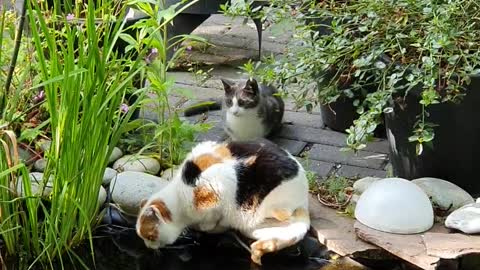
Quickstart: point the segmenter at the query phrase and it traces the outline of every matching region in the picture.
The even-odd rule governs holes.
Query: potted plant
[[[425,176],[439,177],[457,184],[473,194],[480,194],[480,182],[475,182],[477,160],[474,154],[480,150],[480,145],[477,141],[480,125],[473,121],[478,113],[475,107],[480,101],[480,94],[475,88],[479,86],[480,40],[478,33],[480,26],[476,20],[480,14],[480,8],[475,1],[427,1],[362,0],[358,1],[324,1],[313,6],[317,15],[332,17],[331,34],[317,37],[315,44],[318,48],[310,52],[316,52],[313,62],[324,71],[330,70],[339,71],[340,75],[326,80],[328,84],[342,85],[344,78],[353,78],[354,84],[359,86],[372,85],[376,87],[375,91],[366,94],[358,109],[359,117],[348,131],[347,144],[354,150],[363,149],[380,121],[384,112],[391,152],[390,156],[395,175],[409,179]],[[327,89],[320,89],[319,93],[328,95]],[[330,91],[338,96],[339,91]]]
[[[323,8],[324,2],[318,4],[311,0],[302,0],[287,4],[280,0],[271,0],[269,7],[264,9],[264,16],[281,27],[294,26],[294,35],[287,47],[286,53],[281,58],[275,57],[266,58],[262,61],[266,66],[255,70],[252,75],[259,77],[264,81],[276,85],[295,100],[298,107],[305,107],[309,112],[316,106],[320,107],[324,124],[331,129],[342,132],[352,125],[354,120],[358,117],[357,108],[363,101],[368,93],[376,91],[376,82],[372,80],[372,74],[352,74],[356,71],[354,68],[359,48],[362,44],[347,41],[338,32],[342,24],[348,24],[348,18],[334,19],[328,10]],[[375,136],[383,137],[384,128],[375,128]],[[293,82],[297,87],[292,87]]]
[[[354,151],[363,150],[385,117],[391,152],[391,158],[394,174],[409,179],[425,176],[439,177],[457,184],[475,195],[480,193],[480,182],[472,181],[476,176],[475,165],[477,161],[474,153],[480,150],[480,144],[476,142],[480,126],[473,121],[476,116],[475,104],[480,103],[480,95],[477,91],[480,57],[480,38],[477,34],[480,28],[476,19],[480,14],[480,9],[476,1],[439,1],[423,0],[415,1],[399,0],[313,1],[306,3],[302,1],[304,9],[285,7],[291,16],[283,16],[296,22],[297,28],[293,40],[296,46],[290,46],[285,57],[266,62],[268,68],[261,71],[262,76],[281,85],[293,80],[300,83],[300,90],[293,90],[286,87],[285,91],[309,109],[318,104],[333,104],[343,98],[353,98],[353,105],[357,106],[358,117],[348,129],[347,145]],[[303,25],[306,19],[313,20],[318,18],[329,31],[321,33]]]

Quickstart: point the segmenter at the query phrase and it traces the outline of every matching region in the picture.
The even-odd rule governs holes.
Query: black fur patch
[[[184,165],[182,173],[184,183],[191,186],[195,186],[196,181],[201,173],[202,172],[198,166],[191,160],[188,160]]]
[[[255,163],[250,164],[240,163],[237,168],[237,174],[238,184],[236,198],[237,206],[244,208],[250,208],[255,207],[255,204],[260,204],[267,195],[284,181],[292,178],[298,174],[299,166],[285,151],[275,144],[267,140],[261,140],[257,142],[232,142],[227,145],[234,157],[239,158],[248,158],[256,155]]]

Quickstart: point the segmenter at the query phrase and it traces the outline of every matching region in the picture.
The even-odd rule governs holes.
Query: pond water
[[[246,240],[241,240],[232,233],[220,235],[210,235],[190,232],[181,239],[170,248],[155,251],[145,247],[142,240],[137,236],[133,228],[118,228],[114,229],[105,227],[107,230],[97,232],[93,242],[95,253],[95,264],[92,260],[89,248],[85,246],[77,249],[76,253],[86,265],[80,263],[64,265],[64,269],[85,269],[85,265],[88,269],[109,270],[216,270],[258,270],[262,269],[269,270],[358,270],[363,269],[353,265],[336,262],[331,262],[322,258],[327,256],[327,251],[321,246],[317,244],[313,237],[307,237],[297,246],[272,254],[265,255],[262,260],[263,266],[258,266],[250,262],[250,253],[238,242]],[[7,264],[7,270],[19,269],[14,263]],[[63,269],[59,264],[53,269]]]
[[[190,232],[170,248],[154,251],[145,247],[142,240],[138,237],[132,228],[119,233],[118,231],[110,235],[99,236],[95,241],[96,269],[109,270],[138,269],[147,270],[151,269],[180,270],[221,270],[225,269],[240,270],[260,269],[283,270],[319,270],[330,262],[321,258],[326,255],[324,249],[314,243],[311,238],[306,238],[301,244],[274,255],[265,255],[263,259],[263,266],[259,267],[251,263],[249,252],[237,241],[245,241],[234,237],[233,234],[212,235]]]
[[[85,265],[88,269],[109,270],[200,270],[255,270],[259,269],[272,270],[358,270],[363,268],[347,263],[335,262],[324,259],[329,258],[330,252],[320,244],[315,236],[310,235],[295,246],[280,251],[274,254],[267,254],[262,258],[263,266],[257,266],[250,261],[250,254],[247,249],[251,242],[232,232],[223,234],[209,234],[192,231],[185,232],[172,246],[158,250],[152,250],[145,247],[143,240],[138,237],[133,226],[132,222],[116,222],[110,219],[109,224],[102,225],[96,230],[93,242],[95,259],[93,263],[88,243],[74,250],[83,263],[68,264],[64,265],[63,269],[85,269]],[[13,270],[19,269],[16,263],[7,263],[7,270]],[[62,269],[59,263],[53,269]]]

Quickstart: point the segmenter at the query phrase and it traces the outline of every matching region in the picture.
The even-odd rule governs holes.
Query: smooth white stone
[[[146,173],[130,171],[126,171],[118,174],[116,178],[110,183],[110,189],[112,192],[112,200],[119,205],[122,210],[132,215],[137,215],[140,207],[140,204],[143,199],[147,199],[152,195],[164,187],[168,182],[161,178]]]
[[[146,156],[138,155],[126,155],[116,161],[115,162],[112,167],[114,169],[121,172],[124,171],[132,171],[148,173],[154,175],[158,174],[160,170],[160,163],[154,158]]]
[[[473,197],[463,189],[452,183],[441,179],[429,177],[425,177],[423,178],[416,179],[412,181],[412,182],[418,185],[427,195],[431,200],[435,207],[437,207],[442,210],[447,210],[451,212],[465,205],[473,203],[474,201]]]
[[[117,171],[111,168],[107,167],[105,170],[102,181],[102,184],[105,185],[109,184],[113,178],[117,175]]]
[[[355,195],[356,194],[361,194],[366,190],[373,184],[382,178],[374,177],[364,177],[354,182],[353,187]]]
[[[445,226],[452,229],[456,229],[468,234],[473,234],[480,233],[480,203],[473,203],[464,206],[454,211],[449,215],[445,221]]]
[[[123,153],[121,149],[117,147],[113,147],[115,148],[113,149],[111,154],[109,158],[108,164],[110,164],[116,161],[123,156]]]

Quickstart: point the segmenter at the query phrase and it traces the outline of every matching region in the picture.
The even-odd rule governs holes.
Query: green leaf
[[[423,145],[421,143],[417,143],[416,146],[416,155],[418,155],[418,156],[422,154],[423,152]]]
[[[419,137],[417,135],[413,135],[413,136],[408,137],[408,141],[410,142],[414,142],[419,141]]]
[[[129,44],[134,46],[138,43],[132,36],[128,34],[123,33],[119,35],[120,38]]]

